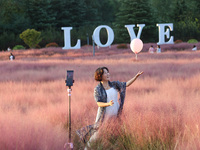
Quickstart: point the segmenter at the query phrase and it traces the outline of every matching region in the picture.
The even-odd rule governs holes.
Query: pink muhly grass
[[[93,54],[93,46],[89,45],[85,45],[87,46],[83,46],[79,49],[73,50],[64,50],[63,51],[61,47],[53,47],[37,49],[18,50],[10,51],[16,56],[16,60],[29,60],[34,61],[40,59],[47,59],[51,60],[64,59],[64,60],[69,59],[79,58],[84,56],[85,57],[91,57]],[[98,56],[106,56],[104,55],[110,56],[118,54],[132,54],[132,52],[130,48],[130,44],[127,44],[128,49],[119,49],[117,48],[118,44],[113,44],[115,45],[111,45],[111,47],[101,47],[98,49],[96,45],[95,50],[95,55]],[[193,45],[196,45],[198,50],[200,49],[200,42],[195,44],[192,44],[184,42],[183,43],[175,44],[167,44],[161,45],[161,50],[162,52],[173,51],[192,51]],[[143,49],[142,49],[141,53],[146,53],[151,45],[153,45],[154,49],[156,50],[157,43],[144,43]],[[0,56],[0,60],[8,60],[10,54],[11,53],[6,51],[2,51]]]
[[[0,62],[1,71],[0,82],[0,113],[0,130],[1,136],[0,141],[1,145],[0,149],[62,149],[68,137],[68,98],[67,87],[65,86],[66,70],[74,69],[74,76],[75,82],[72,88],[72,137],[75,149],[83,149],[84,145],[80,143],[79,139],[75,133],[76,130],[84,126],[94,123],[98,107],[94,99],[93,93],[94,87],[99,83],[94,80],[94,71],[101,66],[106,66],[109,68],[112,80],[126,81],[132,77],[139,71],[144,71],[144,74],[127,89],[125,102],[121,121],[112,121],[105,123],[105,128],[100,130],[100,140],[94,143],[94,150],[98,147],[114,149],[146,149],[150,148],[171,149],[199,149],[199,128],[200,122],[199,113],[200,101],[199,103],[200,79],[199,52],[169,52],[152,55],[145,53],[138,54],[138,61],[134,60],[135,54],[127,52],[123,53],[111,54],[109,56],[101,54],[94,57],[87,56],[79,57],[73,57],[69,59],[58,58],[54,59],[40,58],[33,59],[32,57],[21,60]]]
[[[43,120],[38,119],[36,114],[33,118],[33,115],[30,119],[28,116],[13,111],[13,112],[6,113],[4,112],[0,112],[4,114],[0,116],[0,134],[1,132],[0,140],[0,149],[9,149],[7,150],[15,149],[28,150],[33,150],[38,149],[36,150],[53,149],[63,149],[63,143],[67,140],[65,136],[64,137],[65,133],[58,125],[57,127],[53,126],[49,123]]]

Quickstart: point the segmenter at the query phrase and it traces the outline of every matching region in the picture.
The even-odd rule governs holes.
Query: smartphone
[[[73,76],[74,71],[72,70],[67,70],[67,75],[66,86],[73,86],[73,81],[74,83]]]

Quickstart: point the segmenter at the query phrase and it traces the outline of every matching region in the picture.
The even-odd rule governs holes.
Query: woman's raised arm
[[[126,82],[126,87],[130,86],[142,73],[143,75],[143,71],[141,72],[139,71],[133,78]]]

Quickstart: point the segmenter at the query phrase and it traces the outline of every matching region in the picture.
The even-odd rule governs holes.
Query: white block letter
[[[157,43],[158,45],[165,44],[173,44],[174,42],[174,38],[172,35],[170,38],[170,31],[173,31],[173,23],[170,23],[166,24],[157,24],[157,25],[159,28],[159,42]],[[165,34],[166,36],[169,40],[168,42],[165,42]],[[164,31],[166,26],[169,27],[166,31],[167,32]]]
[[[80,45],[81,42],[79,38],[77,42],[77,43],[73,48],[71,45],[71,36],[70,32],[72,29],[72,27],[63,27],[60,29],[64,30],[64,47],[61,49],[80,49],[81,45],[80,47],[81,43]]]
[[[133,29],[134,29],[135,25],[125,25],[125,26],[127,29],[129,33],[131,41],[136,38],[139,38],[139,40],[143,29],[145,26],[145,24],[137,24],[137,27],[139,27],[139,30],[137,36],[136,35]]]
[[[100,25],[102,26],[99,26],[95,29],[93,33],[93,38],[95,39],[93,39],[96,44],[101,47],[107,47],[111,45],[113,43],[114,39],[114,32],[113,31],[109,26],[105,25]],[[103,28],[105,28],[107,32],[108,36],[108,40],[106,44],[103,45],[100,40],[100,30]]]

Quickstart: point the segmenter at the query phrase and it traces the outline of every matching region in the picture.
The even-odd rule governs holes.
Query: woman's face
[[[105,69],[104,70],[104,74],[102,76],[102,81],[109,81],[110,80],[110,76],[109,72]]]

